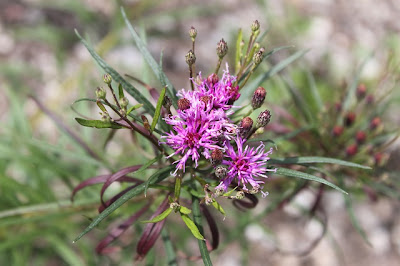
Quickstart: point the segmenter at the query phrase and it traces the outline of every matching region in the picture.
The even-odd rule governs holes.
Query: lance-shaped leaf
[[[114,81],[121,84],[128,93],[140,103],[142,103],[145,109],[152,115],[154,114],[155,109],[148,99],[137,90],[134,86],[129,83],[116,71],[103,60],[88,43],[88,42],[81,37],[77,30],[75,30],[75,32],[78,37],[85,46],[94,59],[103,70],[109,74],[110,74]]]
[[[164,228],[161,233],[162,235],[162,241],[163,239],[166,255],[167,253],[168,266],[178,266],[176,256],[173,245],[170,238],[168,233],[166,229]]]
[[[129,191],[119,198],[100,214],[93,220],[90,224],[73,242],[76,242],[86,234],[95,228],[102,220],[108,216],[122,205],[131,198],[136,196],[143,192],[145,185],[141,184]],[[176,166],[172,166],[166,167],[160,170],[153,174],[157,178],[153,178],[150,184],[158,183],[165,179],[169,175],[170,171]]]
[[[151,55],[147,48],[145,44],[140,38],[136,31],[134,29],[129,21],[123,8],[121,6],[121,12],[125,22],[134,40],[136,45],[143,56],[143,57],[150,67],[160,82],[164,87],[168,87],[168,94],[171,99],[173,99],[173,103],[175,107],[176,109],[177,107],[177,100],[178,100],[176,95],[177,93],[174,87],[160,67],[155,60]]]
[[[269,161],[270,164],[303,164],[324,163],[335,164],[339,165],[353,167],[365,169],[371,169],[371,167],[366,166],[355,163],[350,162],[338,159],[331,158],[327,157],[317,157],[311,156],[307,157],[305,156],[303,157],[299,157],[277,158],[271,158]]]
[[[190,214],[191,212],[191,210],[190,209],[183,206],[180,206],[179,208],[179,212],[183,214]]]
[[[192,205],[193,217],[195,224],[201,234],[203,231],[202,222],[202,218],[200,208],[199,200],[196,196],[192,196]],[[210,257],[209,252],[206,245],[206,241],[198,239],[198,243],[202,259],[205,266],[212,266],[212,263]]]
[[[141,222],[143,223],[156,223],[161,221],[165,219],[170,215],[173,210],[172,208],[169,208],[167,209],[163,212],[157,216],[156,216],[150,220],[145,220]]]
[[[198,239],[200,240],[204,240],[204,238],[195,224],[187,214],[181,214],[181,217],[184,222],[186,225],[190,230],[193,235],[194,236]]]
[[[142,215],[147,211],[150,205],[150,202],[143,207],[138,211],[126,220],[120,224],[115,228],[111,229],[108,234],[96,247],[96,252],[99,254],[103,254],[107,253],[107,254],[115,250],[115,248],[111,249],[107,247],[120,236],[124,232]]]
[[[279,174],[284,176],[301,178],[304,179],[318,182],[329,186],[345,194],[349,194],[347,192],[337,186],[322,178],[309,174],[294,170],[286,168],[279,168],[276,170],[276,174]]]
[[[217,210],[223,215],[225,216],[226,215],[224,210],[220,204],[215,200],[212,202],[212,206]]]
[[[110,121],[94,120],[88,120],[80,118],[75,118],[75,119],[80,125],[88,127],[92,127],[101,129],[102,128],[106,128],[119,129],[124,127],[116,123]]]
[[[162,107],[166,91],[166,88],[164,87],[161,92],[158,100],[154,116],[153,115],[153,120],[151,125],[150,132],[152,132],[155,128],[157,124],[160,117]]]

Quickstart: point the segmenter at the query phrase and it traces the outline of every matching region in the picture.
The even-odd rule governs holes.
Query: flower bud
[[[258,117],[256,126],[257,128],[264,127],[270,122],[271,115],[269,110],[264,110],[266,111],[261,112]]]
[[[170,203],[170,209],[177,209],[179,206],[179,204],[175,202],[171,202],[173,203]]]
[[[337,125],[335,126],[334,127],[332,131],[332,135],[336,137],[340,136],[343,132],[343,130],[344,130],[342,126]]]
[[[264,52],[265,50],[262,46],[258,52],[254,54],[253,59],[254,64],[257,65],[261,63],[264,57]]]
[[[351,127],[349,126],[353,125],[354,122],[356,118],[356,114],[354,112],[350,112],[346,114],[345,119],[345,124],[347,127]]]
[[[373,130],[377,128],[381,123],[381,121],[380,117],[375,117],[371,120],[370,125],[370,129]]]
[[[103,77],[104,84],[105,83],[108,85],[110,85],[112,81],[112,79],[111,75],[107,74],[104,74]]]
[[[106,122],[110,122],[111,120],[111,119],[108,113],[100,113],[101,115],[101,121]]]
[[[243,199],[244,199],[245,195],[246,194],[242,191],[238,191],[236,194],[235,198],[240,200]]]
[[[214,149],[211,154],[211,162],[213,166],[215,166],[221,164],[223,159],[223,152],[219,149]]]
[[[193,51],[192,50],[188,50],[190,51],[186,54],[185,58],[186,62],[189,66],[193,65],[196,61],[196,57]]]
[[[218,196],[222,196],[224,193],[224,189],[221,187],[216,187],[215,190],[215,195]]]
[[[226,177],[227,173],[227,168],[224,167],[220,165],[216,167],[215,170],[215,174],[217,178],[222,179]]]
[[[144,128],[149,131],[150,131],[150,124],[146,116],[142,115],[141,116],[141,120],[142,118]]]
[[[96,97],[98,99],[104,100],[106,97],[106,91],[105,89],[101,87],[97,87],[95,91]]]
[[[207,81],[207,83],[211,85],[215,85],[217,82],[218,84],[219,78],[215,73],[212,73],[212,74],[208,76]]]
[[[364,84],[360,84],[357,88],[356,93],[357,99],[360,100],[364,98],[366,94],[366,86]]]
[[[172,102],[171,98],[169,98],[166,94],[163,100],[163,107],[167,109],[168,110],[170,110],[171,105],[172,107]]]
[[[365,142],[366,138],[366,133],[363,131],[358,131],[356,134],[356,140],[358,144],[361,144]]]
[[[227,104],[230,105],[232,105],[240,96],[239,90],[239,86],[231,87],[231,86],[227,88],[228,92],[229,100]]]
[[[252,101],[251,103],[252,107],[254,110],[260,108],[264,101],[266,96],[266,90],[262,87],[258,87],[255,91],[253,95]]]
[[[241,138],[246,138],[246,137],[251,130],[253,125],[253,121],[250,117],[246,117],[241,120],[238,131],[239,136],[243,137]]]
[[[189,36],[191,37],[192,41],[194,41],[197,35],[197,30],[192,26],[190,30],[189,31]]]
[[[228,51],[228,46],[226,42],[225,43],[224,39],[221,39],[218,43],[216,48],[217,54],[221,60],[227,53]]]
[[[251,28],[251,30],[254,32],[256,32],[258,29],[259,31],[260,25],[258,20],[256,20],[252,23]]]
[[[121,98],[119,101],[119,105],[120,103],[121,108],[123,108],[123,109],[127,107],[129,103],[129,100],[125,97]]]
[[[178,103],[178,106],[179,110],[183,111],[190,108],[190,102],[189,100],[185,98],[181,98],[180,100],[179,98],[177,105]]]
[[[358,148],[357,144],[352,144],[346,148],[346,155],[349,156],[353,156],[357,153],[358,149]]]

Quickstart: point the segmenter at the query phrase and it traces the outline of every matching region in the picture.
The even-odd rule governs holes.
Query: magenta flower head
[[[262,142],[257,148],[247,146],[243,149],[243,144],[247,140],[237,136],[235,140],[237,151],[227,140],[226,145],[226,160],[223,160],[223,164],[228,165],[228,171],[226,176],[216,188],[217,193],[219,192],[226,191],[231,183],[237,178],[238,186],[243,185],[243,191],[250,193],[256,193],[262,189],[261,185],[265,182],[258,178],[267,178],[266,173],[269,171],[276,172],[276,169],[270,169],[266,168],[266,164],[269,159],[268,155],[272,153],[273,149],[272,148],[266,152],[264,150],[265,146]],[[251,185],[251,189],[247,189],[247,185]],[[261,191],[264,196],[268,195],[266,193]]]

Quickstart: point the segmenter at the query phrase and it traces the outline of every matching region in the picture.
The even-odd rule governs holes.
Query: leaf
[[[323,163],[336,164],[344,166],[354,167],[364,169],[371,169],[371,167],[362,165],[355,163],[344,161],[343,160],[326,157],[317,157],[312,156],[308,157],[299,157],[277,158],[271,158],[268,163],[275,164],[302,164],[319,163]]]
[[[200,210],[199,199],[196,197],[192,196],[192,206],[193,216],[194,222],[198,229],[200,233],[203,232],[202,221],[202,216]],[[205,241],[203,240],[198,239],[198,243],[203,262],[205,266],[212,266],[212,264],[207,246]]]
[[[215,200],[212,202],[212,206],[222,214],[222,215],[226,216],[226,214],[224,210],[220,204]]]
[[[198,239],[203,241],[205,240],[204,238],[195,224],[187,214],[181,214],[181,217],[183,221],[184,221],[186,225],[190,230],[193,235],[194,236]]]
[[[138,195],[143,192],[145,188],[145,184],[141,184],[129,191],[119,198],[96,217],[82,233],[76,238],[75,238],[73,242],[76,242],[86,234],[95,228],[99,223],[113,212],[130,199]],[[158,171],[152,175],[153,179],[152,177],[150,184],[158,183],[166,178],[169,174],[169,172],[176,166],[169,166]]]
[[[124,94],[123,88],[121,83],[120,85],[119,83],[118,90],[119,94],[119,98],[120,100],[125,97]]]
[[[312,98],[317,107],[317,108],[318,111],[322,110],[323,106],[323,102],[322,101],[321,96],[316,85],[316,83],[313,74],[309,71],[307,71],[307,78],[310,85],[310,89]]]
[[[170,238],[168,233],[166,229],[164,228],[161,233],[162,235],[162,239],[164,243],[165,250],[167,257],[168,262],[167,263],[168,266],[177,266],[177,260],[173,245]]]
[[[153,132],[158,122],[160,116],[163,103],[166,92],[166,87],[164,87],[161,92],[157,103],[155,112],[153,118],[153,120],[151,125],[150,132]]]
[[[110,121],[94,120],[88,120],[80,118],[75,118],[75,119],[80,125],[88,127],[92,127],[101,129],[102,128],[107,128],[118,129],[123,128],[122,126],[117,124]]]
[[[140,103],[142,103],[145,109],[152,115],[153,115],[155,110],[153,106],[148,99],[137,90],[134,86],[129,83],[116,71],[104,61],[86,41],[80,35],[76,29],[75,32],[78,37],[85,46],[94,59],[98,64],[99,66],[103,68],[104,71],[111,75],[111,76],[115,82],[122,84],[122,85],[128,93]]]
[[[167,209],[159,215],[150,220],[145,220],[141,222],[143,223],[156,223],[161,221],[167,218],[167,216],[174,210],[170,208]]]
[[[190,209],[183,206],[180,206],[179,211],[180,213],[185,214],[190,214],[191,212],[191,210]]]
[[[240,65],[241,53],[242,53],[240,45],[242,40],[242,29],[239,29],[238,38],[237,36],[236,45],[235,63],[235,72],[237,73],[239,70],[241,66]]]
[[[138,104],[136,105],[135,105],[129,108],[127,112],[127,116],[128,115],[133,111],[143,106],[143,104]]]
[[[137,46],[143,57],[161,83],[163,87],[168,87],[168,94],[171,99],[173,99],[173,103],[176,109],[177,107],[176,103],[178,99],[176,95],[177,93],[174,87],[153,57],[152,57],[145,44],[140,38],[136,31],[134,29],[129,21],[123,8],[121,6],[121,12],[124,20]]]
[[[331,187],[345,194],[349,194],[348,193],[337,186],[322,178],[309,174],[294,170],[286,168],[279,168],[276,170],[276,174],[277,174],[290,177],[295,177],[313,181],[319,182]]]

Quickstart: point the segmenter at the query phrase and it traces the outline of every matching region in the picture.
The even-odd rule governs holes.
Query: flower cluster
[[[188,163],[194,162],[194,167],[198,168],[198,162],[201,157],[211,160],[214,167],[221,163],[228,167],[225,176],[220,176],[222,182],[216,187],[217,195],[226,190],[236,177],[245,192],[254,193],[259,192],[263,181],[253,179],[259,177],[266,178],[267,169],[265,165],[269,158],[268,156],[272,151],[264,152],[265,145],[261,144],[256,149],[247,147],[243,149],[243,145],[246,140],[240,132],[242,125],[236,126],[228,117],[233,113],[232,107],[234,103],[240,96],[238,86],[234,86],[236,77],[229,74],[228,65],[221,79],[214,73],[206,78],[202,78],[200,73],[196,79],[192,79],[194,90],[188,91],[183,89],[177,94],[179,97],[177,114],[165,118],[166,123],[172,126],[173,130],[161,137],[164,141],[159,143],[167,144],[175,150],[169,157],[180,155],[181,157],[176,161],[177,165],[174,175],[180,170],[184,172]],[[252,186],[251,190],[246,189],[248,184]],[[235,143],[233,147],[231,141]]]

